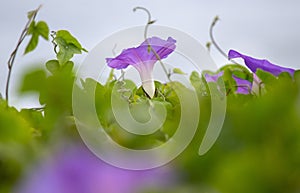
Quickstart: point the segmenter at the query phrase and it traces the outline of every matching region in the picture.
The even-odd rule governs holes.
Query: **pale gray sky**
[[[7,61],[26,22],[26,12],[44,4],[36,20],[45,20],[52,30],[67,29],[81,42],[84,47],[90,50],[99,42],[114,32],[123,29],[144,24],[147,16],[141,12],[133,13],[132,9],[136,6],[142,6],[147,8],[151,11],[153,19],[157,19],[157,24],[172,27],[185,32],[191,35],[204,45],[209,41],[208,30],[215,15],[219,15],[221,19],[215,29],[215,37],[225,51],[233,48],[241,52],[255,57],[268,59],[272,62],[281,65],[300,69],[300,37],[300,0],[254,0],[250,1],[238,0],[205,0],[116,0],[41,0],[1,0],[0,13],[0,22],[1,26],[0,37],[0,63],[1,67],[0,76],[0,93],[4,95],[5,84],[7,73]],[[18,106],[27,106],[28,99],[20,100],[16,93],[19,86],[20,77],[33,63],[53,58],[52,45],[48,42],[41,40],[37,50],[23,57],[24,46],[21,48],[14,67],[11,88],[11,104]],[[226,63],[226,59],[221,56],[213,49],[211,54],[217,65],[221,66]],[[79,63],[84,59],[85,55],[74,58]]]

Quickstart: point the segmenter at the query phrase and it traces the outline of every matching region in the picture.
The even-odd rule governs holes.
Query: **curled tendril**
[[[147,22],[145,26],[144,34],[144,38],[147,42],[148,44],[148,48],[149,52],[152,51],[157,59],[161,65],[169,81],[171,81],[170,76],[171,78],[171,76],[170,72],[169,74],[164,64],[161,60],[161,59],[157,53],[152,47],[149,42],[147,38],[148,36],[148,29],[150,25],[155,23],[156,21],[157,20],[152,20],[151,18],[151,14],[149,10],[143,7],[136,7],[132,9],[134,10],[132,11],[136,12],[137,10],[141,10],[146,12],[148,16],[148,18]]]
[[[119,78],[118,78],[115,76],[114,75],[115,80],[120,81],[124,81],[125,77],[124,78],[125,74],[125,72],[122,68],[121,70],[121,74]],[[116,56],[116,51],[115,51],[117,47],[117,45],[116,43],[112,49],[113,56]],[[111,74],[113,74],[114,70],[113,68],[111,71]]]
[[[219,16],[215,16],[215,17],[212,23],[211,24],[209,32],[210,37],[211,41],[211,44],[216,47],[216,48],[219,52],[220,53],[228,60],[228,58],[227,54],[223,51],[215,40],[213,33],[213,30],[216,24],[220,19]],[[235,64],[239,64],[233,60],[229,60]],[[210,43],[209,44],[208,42],[207,47],[210,48]]]
[[[144,34],[144,38],[147,39],[147,37],[148,29],[150,25],[155,23],[156,21],[151,19],[151,14],[149,10],[143,7],[136,7],[132,10],[135,12],[138,10],[141,10],[146,12],[148,16],[148,20],[146,25],[145,27]]]
[[[118,80],[117,84],[119,84],[121,88],[116,91],[120,93],[122,98],[128,102],[130,104],[131,104],[131,100],[130,99],[133,95],[132,90],[125,88],[126,82],[124,81],[120,81]]]
[[[56,32],[55,31],[51,31],[50,36],[52,37],[52,41],[51,41],[54,46],[54,51],[56,55],[58,53],[57,50],[58,45],[56,44],[54,40],[56,35]]]
[[[229,60],[227,55],[220,47],[215,40],[213,34],[213,28],[214,28],[216,24],[220,19],[218,16],[216,16],[211,24],[210,29],[210,34],[209,32],[210,36],[211,42],[207,43],[207,48],[210,49],[211,44],[216,47],[217,50],[228,60],[235,64],[239,64],[239,63],[232,59]],[[261,95],[261,88],[263,84],[261,81],[258,85],[259,87],[259,95]],[[242,87],[248,87],[246,88],[250,91],[248,92],[254,94],[257,94],[253,92],[250,90],[252,89],[247,86],[239,86]],[[229,89],[229,92],[226,94],[228,95],[230,91]]]

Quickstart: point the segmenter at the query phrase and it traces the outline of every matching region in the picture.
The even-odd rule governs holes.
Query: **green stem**
[[[15,58],[17,54],[19,48],[22,43],[27,35],[28,31],[28,29],[32,21],[34,21],[38,12],[41,7],[41,4],[37,9],[33,11],[33,14],[31,18],[30,16],[19,38],[17,45],[11,54],[9,59],[7,63],[8,67],[8,74],[6,84],[5,96],[6,96],[7,105],[9,105],[9,89],[11,77],[12,70],[15,60]]]
[[[136,7],[132,10],[135,12],[137,10],[142,10],[146,12],[148,16],[148,20],[145,27],[144,34],[144,38],[147,42],[150,49],[154,54],[157,60],[158,60],[162,67],[164,72],[166,75],[169,81],[171,81],[170,77],[170,73],[168,73],[167,69],[164,64],[161,60],[161,59],[157,53],[150,44],[150,43],[147,38],[148,36],[148,29],[151,24],[156,23],[154,22],[156,21],[151,19],[151,14],[149,10],[143,7]]]

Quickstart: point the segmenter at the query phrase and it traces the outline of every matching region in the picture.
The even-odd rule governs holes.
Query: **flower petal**
[[[207,82],[218,82],[216,81],[220,78],[219,77],[223,76],[224,72],[225,71],[221,71],[217,74],[213,74],[213,75],[207,73],[205,74],[205,78]]]
[[[232,74],[232,78],[235,80],[237,87],[236,93],[243,94],[250,94],[252,87],[252,83],[247,80],[242,79],[237,77],[233,75]],[[220,77],[223,76],[224,72],[225,71],[220,71],[219,73],[211,75],[209,74],[205,74],[205,78],[207,82],[217,82]]]
[[[140,46],[123,50],[121,54],[114,58],[107,58],[106,61],[108,65],[109,66],[116,69],[123,69],[128,67],[128,65],[132,65],[139,70],[140,66],[143,65],[154,65],[154,64],[158,59],[156,55],[157,54],[160,60],[165,58],[174,51],[176,47],[175,43],[177,41],[170,37],[166,40],[161,39],[157,37],[151,37],[153,38],[149,38],[143,42]],[[155,53],[151,50],[149,48],[149,44],[155,52]]]
[[[71,147],[65,147],[53,156],[37,165],[31,174],[29,174],[20,185],[16,192],[21,193],[89,193],[93,192],[104,193],[130,193],[135,192],[145,187],[150,187],[153,183],[157,186],[163,186],[166,184],[171,183],[174,172],[168,167],[156,169],[141,171],[124,170],[110,165],[93,155],[88,149],[80,145],[76,145]]]
[[[247,80],[242,79],[237,77],[233,75],[232,78],[233,76],[233,78],[236,82],[237,88],[236,93],[243,94],[250,94],[252,89],[252,83]]]
[[[153,38],[149,38],[142,43],[140,47],[145,54],[145,58],[143,59],[152,60],[158,60],[156,55],[157,54],[159,57],[159,59],[163,59],[165,58],[174,51],[176,47],[175,42],[176,44],[176,40],[170,37],[165,41],[157,37],[151,37]],[[151,49],[150,51],[148,48],[149,44],[155,52],[157,53],[155,54]],[[146,54],[145,52],[146,50]]]
[[[170,37],[166,40],[161,39],[157,37],[153,37],[145,40],[140,46],[127,49],[123,50],[121,54],[114,58],[106,58],[107,65],[113,68],[118,69],[122,69],[127,68],[130,64],[137,69],[140,75],[142,82],[144,90],[151,99],[154,95],[155,91],[154,79],[153,81],[152,74],[154,65],[157,61],[165,58],[175,50],[176,46],[176,40]]]
[[[228,54],[228,58],[230,59],[237,58],[243,58],[245,63],[250,70],[255,73],[257,70],[258,69],[265,70],[263,71],[269,72],[276,76],[283,72],[288,72],[292,77],[294,74],[294,69],[283,67],[271,63],[267,60],[261,59],[256,59],[249,56],[244,55],[234,50],[230,50]]]

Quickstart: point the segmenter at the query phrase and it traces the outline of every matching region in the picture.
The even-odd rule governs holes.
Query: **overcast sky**
[[[185,32],[191,35],[204,45],[209,41],[209,27],[213,19],[217,14],[221,19],[215,29],[215,37],[221,46],[226,52],[231,48],[258,58],[265,58],[276,64],[300,69],[300,10],[300,0],[254,0],[250,1],[236,0],[204,0],[105,0],[50,0],[46,1],[38,0],[1,0],[0,13],[1,34],[0,55],[0,93],[4,95],[7,72],[7,61],[27,20],[26,12],[44,4],[38,15],[37,20],[46,20],[51,30],[67,29],[89,50],[106,37],[113,33],[122,29],[144,24],[146,20],[145,14],[141,12],[135,13],[131,10],[137,6],[142,6],[147,8],[151,11],[153,19],[157,19],[157,24],[172,27]],[[20,81],[19,77],[34,63],[54,58],[52,51],[52,45],[48,42],[41,40],[37,50],[23,57],[24,47],[21,47],[14,68],[11,86],[11,104],[18,106],[26,106],[27,101],[20,100],[16,93]],[[213,49],[211,54],[217,65],[222,67],[227,61]],[[79,63],[84,60],[84,55],[74,58]]]

